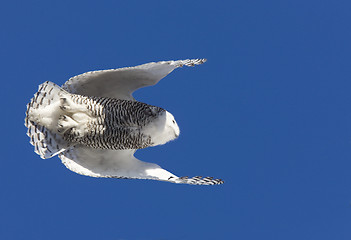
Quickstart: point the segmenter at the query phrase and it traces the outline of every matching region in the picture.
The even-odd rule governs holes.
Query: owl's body
[[[160,180],[178,183],[199,184],[209,185],[223,183],[218,179],[196,177],[191,179],[177,177],[155,164],[143,162],[132,156],[137,149],[160,145],[177,138],[180,132],[177,124],[172,114],[161,108],[136,101],[131,95],[131,92],[140,87],[147,86],[146,81],[158,81],[161,68],[177,63],[171,70],[178,66],[198,64],[205,60],[186,60],[184,61],[151,63],[131,68],[90,72],[71,78],[62,88],[51,82],[46,82],[40,85],[39,89],[27,107],[25,124],[28,128],[27,134],[31,138],[31,142],[35,147],[35,151],[43,158],[49,158],[58,155],[69,169],[80,174],[96,177],[139,178]],[[110,71],[114,71],[115,79],[108,77],[98,79],[95,75],[103,74]],[[116,81],[111,87],[104,85]],[[144,77],[140,72],[144,72]],[[97,85],[96,81],[101,81]]]
[[[81,113],[86,120],[83,131],[76,131],[74,127],[69,128],[64,132],[63,136],[65,140],[72,143],[81,144],[86,146],[95,148],[119,150],[126,149],[142,149],[153,145],[152,136],[145,133],[144,130],[149,126],[147,125],[163,115],[162,114],[165,110],[136,101],[122,100],[109,98],[83,97],[76,95],[75,102],[77,104],[83,105],[86,109],[86,113]],[[75,119],[67,114],[64,120],[68,120],[80,121]]]

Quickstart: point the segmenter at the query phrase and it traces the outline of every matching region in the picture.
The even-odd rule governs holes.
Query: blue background
[[[0,184],[1,190],[0,239],[218,239],[339,239],[351,239],[351,93],[351,60],[350,1],[301,1],[256,0],[216,1],[5,1],[0,8],[1,34],[1,123],[2,127]],[[43,161],[34,153],[24,126],[25,106],[42,82],[49,80],[61,85],[70,77],[87,71],[137,65],[154,61],[205,57],[208,63],[196,67],[177,69],[156,86],[140,90],[134,95],[138,100],[165,108],[174,114],[181,129],[180,139],[162,146],[138,151],[137,157],[145,161],[155,162],[178,175],[223,177],[225,184],[221,186],[192,186],[142,180],[95,179],[78,175],[66,169],[57,157]]]

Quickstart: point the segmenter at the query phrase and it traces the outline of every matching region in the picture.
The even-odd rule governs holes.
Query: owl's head
[[[167,111],[164,111],[160,113],[160,114],[156,119],[147,125],[143,131],[144,134],[151,136],[151,139],[153,143],[153,146],[165,144],[166,143],[177,138],[179,136],[180,132],[178,125],[175,120],[173,115]]]

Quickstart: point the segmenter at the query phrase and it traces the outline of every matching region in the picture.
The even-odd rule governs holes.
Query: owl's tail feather
[[[45,159],[50,158],[64,151],[69,147],[60,134],[56,130],[59,119],[62,114],[62,110],[60,107],[60,99],[68,93],[55,84],[47,81],[39,86],[38,92],[36,93],[27,106],[25,125],[28,129],[27,134],[30,138],[30,143],[35,147],[35,151],[41,158]]]

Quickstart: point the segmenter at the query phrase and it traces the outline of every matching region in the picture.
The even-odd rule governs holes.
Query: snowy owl
[[[46,159],[57,155],[68,169],[79,174],[93,177],[116,178],[148,179],[188,184],[203,185],[223,184],[223,180],[210,177],[178,177],[155,164],[141,161],[134,157],[135,150],[153,146],[161,145],[177,138],[181,132],[172,114],[164,109],[137,101],[133,98],[132,93],[139,88],[155,85],[168,74],[178,67],[198,65],[204,63],[206,59],[189,59],[186,60],[153,62],[133,67],[88,72],[71,78],[61,87],[51,82],[46,82],[40,85],[38,91],[27,106],[25,125],[28,129],[27,134],[30,138],[30,143],[35,147],[35,151],[41,158]]]

